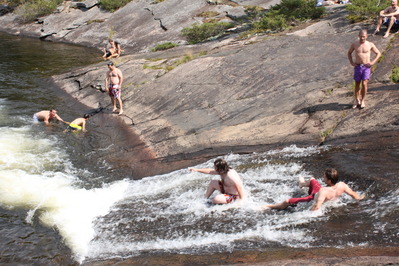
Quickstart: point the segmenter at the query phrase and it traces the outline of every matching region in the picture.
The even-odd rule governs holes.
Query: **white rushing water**
[[[275,244],[292,247],[310,247],[315,240],[308,231],[307,225],[328,218],[320,214],[330,207],[344,204],[348,198],[327,205],[319,212],[308,211],[312,203],[299,204],[294,211],[256,211],[257,207],[263,204],[279,203],[301,192],[297,185],[298,176],[310,176],[295,158],[310,156],[320,151],[316,147],[300,148],[293,146],[263,154],[239,155],[231,154],[224,157],[233,168],[237,169],[243,179],[245,188],[249,194],[248,200],[242,204],[241,208],[231,208],[235,205],[212,206],[203,196],[210,180],[218,177],[193,172],[183,169],[166,174],[149,177],[139,180],[126,180],[116,181],[91,189],[85,189],[86,182],[99,178],[85,169],[76,169],[56,135],[40,134],[28,117],[9,117],[5,103],[0,101],[0,205],[4,208],[26,210],[26,221],[33,224],[36,219],[49,228],[56,228],[79,262],[92,259],[135,256],[145,252],[174,252],[190,254],[233,250],[237,248],[264,247]],[[287,163],[273,163],[266,159],[270,155],[284,158]],[[203,168],[212,167],[214,159],[194,167]],[[306,189],[302,189],[302,195],[306,196]],[[12,126],[18,119],[17,126]],[[318,180],[322,182],[320,173]]]
[[[306,228],[309,224],[328,219],[323,213],[330,208],[344,204],[351,198],[344,196],[342,200],[326,204],[321,211],[313,212],[309,210],[312,203],[299,204],[294,211],[256,211],[257,207],[263,204],[278,203],[292,197],[294,192],[300,192],[297,184],[298,176],[309,176],[298,163],[272,164],[265,159],[259,159],[257,155],[232,155],[224,157],[232,166],[239,169],[242,163],[254,165],[240,172],[246,189],[249,193],[249,199],[239,208],[231,208],[235,205],[212,206],[203,197],[209,181],[219,177],[190,172],[186,168],[167,174],[154,176],[130,182],[124,198],[116,204],[110,214],[96,221],[96,236],[91,242],[87,259],[91,259],[134,256],[144,252],[156,252],[201,253],[221,251],[230,251],[236,248],[263,247],[274,244],[292,247],[308,247],[313,245],[314,239]],[[300,152],[305,157],[320,151],[316,147],[303,149],[293,146],[271,153],[279,153],[284,157],[297,157]],[[213,166],[213,159],[195,167],[208,168]],[[303,189],[303,197],[308,192]]]
[[[128,181],[121,181],[105,185],[100,188],[87,190],[80,186],[80,180],[76,177],[82,174],[87,174],[84,169],[76,169],[70,162],[66,153],[60,148],[60,144],[54,136],[34,134],[32,130],[33,124],[13,128],[12,124],[18,119],[22,121],[28,119],[23,117],[15,117],[11,120],[7,114],[7,108],[3,103],[0,107],[2,115],[0,117],[2,125],[12,125],[0,127],[0,205],[5,208],[12,209],[16,208],[25,209],[27,213],[26,221],[32,224],[32,218],[36,215],[42,224],[48,227],[57,229],[73,252],[78,260],[82,260],[88,252],[88,244],[94,235],[93,224],[94,218],[108,213],[112,205],[122,197],[127,187]]]

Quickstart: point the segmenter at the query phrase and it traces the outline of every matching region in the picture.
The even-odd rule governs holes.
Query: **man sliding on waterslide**
[[[312,178],[309,180],[305,181],[303,177],[299,177],[299,187],[309,187],[308,194],[310,195],[305,197],[299,198],[292,198],[285,201],[281,203],[272,205],[264,205],[259,208],[260,210],[273,209],[285,209],[290,206],[296,206],[297,203],[302,202],[311,202],[314,198],[315,202],[311,209],[313,211],[319,210],[321,206],[324,202],[337,199],[344,193],[349,195],[356,200],[360,200],[364,199],[365,195],[359,195],[350,188],[346,183],[342,182],[338,182],[338,173],[335,169],[329,168],[325,170],[324,177],[324,181],[327,185],[327,187],[322,187],[316,179]]]
[[[225,160],[221,159],[217,159],[214,163],[214,169],[210,168],[201,169],[195,168],[188,168],[192,172],[197,172],[205,174],[220,175],[221,180],[212,180],[209,184],[208,188],[205,194],[205,198],[209,198],[216,189],[222,193],[215,196],[212,201],[213,204],[226,204],[231,203],[236,200],[244,200],[246,197],[246,193],[243,187],[243,183],[241,178],[237,172],[229,166]]]

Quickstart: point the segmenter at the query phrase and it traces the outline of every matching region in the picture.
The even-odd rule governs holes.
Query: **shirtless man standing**
[[[258,208],[259,210],[272,209],[285,209],[290,206],[296,206],[300,202],[309,202],[315,200],[316,203],[312,206],[311,210],[315,211],[319,209],[324,202],[331,200],[337,199],[345,192],[353,198],[357,200],[360,200],[364,198],[364,195],[359,196],[358,194],[351,189],[348,185],[343,182],[338,182],[338,173],[335,169],[327,168],[324,174],[324,181],[329,187],[321,187],[317,180],[312,178],[306,182],[303,177],[299,177],[299,187],[309,187],[308,196],[300,198],[292,198],[285,201],[281,203],[272,205],[264,205]]]
[[[114,62],[110,62],[106,65],[108,65],[109,71],[106,72],[105,87],[106,89],[109,93],[113,107],[113,112],[117,111],[116,102],[117,100],[119,104],[119,114],[120,116],[123,112],[122,102],[121,99],[121,90],[122,86],[123,78],[122,72],[112,63]]]
[[[55,118],[58,121],[60,121],[68,124],[69,122],[64,121],[62,118],[57,115],[57,111],[53,108],[49,110],[45,110],[35,113],[33,116],[33,120],[34,122],[38,122],[41,121],[45,123],[45,125],[49,125],[49,122]]]
[[[205,194],[205,198],[209,198],[215,190],[219,190],[222,194],[216,196],[212,199],[213,204],[225,204],[230,203],[234,200],[240,199],[242,200],[246,198],[246,194],[243,188],[243,184],[241,178],[235,170],[229,167],[226,161],[222,159],[217,159],[214,163],[214,169],[208,168],[203,169],[189,168],[190,171],[195,172],[203,173],[205,174],[220,175],[221,180],[213,180],[211,181]]]
[[[383,38],[385,38],[389,37],[390,31],[393,25],[399,25],[399,9],[397,5],[397,0],[392,0],[391,2],[391,6],[388,7],[380,12],[378,19],[378,22],[377,27],[374,33],[374,35],[378,33],[380,30],[381,25],[386,25],[387,29],[385,34]]]
[[[368,34],[366,30],[360,30],[359,35],[359,41],[352,43],[348,51],[347,55],[350,63],[354,68],[355,92],[355,102],[352,108],[354,109],[357,108],[363,109],[365,106],[365,99],[368,88],[368,82],[370,78],[371,72],[371,66],[375,64],[381,55],[380,51],[377,48],[372,42],[367,41]],[[371,61],[371,51],[375,54],[375,58]],[[353,61],[352,54],[355,50],[355,61]],[[360,85],[362,85],[362,89],[360,89]]]

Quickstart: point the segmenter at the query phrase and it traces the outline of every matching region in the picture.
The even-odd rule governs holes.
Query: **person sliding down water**
[[[240,176],[238,174],[234,169],[230,168],[226,161],[222,159],[217,159],[214,163],[214,169],[210,168],[201,169],[193,168],[188,168],[192,172],[197,172],[207,174],[216,175],[220,175],[221,180],[212,180],[209,185],[204,198],[209,198],[215,190],[219,190],[222,194],[216,196],[212,199],[213,204],[225,204],[230,203],[236,200],[244,200],[246,197],[246,193],[243,187],[243,183]]]
[[[68,127],[64,132],[79,131],[87,132],[85,126],[86,122],[89,118],[90,116],[87,114],[86,114],[82,117],[84,118],[77,118],[70,123]]]
[[[264,205],[258,208],[259,210],[274,209],[285,209],[291,206],[296,206],[300,202],[309,202],[315,199],[315,203],[310,210],[314,211],[318,210],[324,202],[337,199],[344,193],[348,194],[348,195],[357,200],[362,200],[366,196],[362,195],[359,195],[350,188],[346,183],[342,182],[338,182],[339,177],[338,173],[335,169],[331,168],[326,168],[324,175],[324,181],[328,187],[322,187],[316,179],[312,178],[306,181],[303,177],[299,177],[299,187],[309,187],[308,196],[300,198],[292,198],[280,203],[272,205]]]

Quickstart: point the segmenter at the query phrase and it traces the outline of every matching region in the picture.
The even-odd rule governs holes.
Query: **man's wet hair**
[[[337,170],[336,170],[332,168],[327,168],[325,171],[325,175],[327,179],[331,181],[332,184],[336,184],[338,182],[339,178],[339,176]]]
[[[231,167],[230,168],[228,164],[225,160],[221,159],[217,159],[216,161],[215,159],[214,165],[215,169],[219,174],[223,174],[228,172]]]
[[[87,119],[91,117],[90,116],[89,114],[84,114],[83,118]]]
[[[114,66],[114,63],[111,61],[106,64],[109,66]]]

